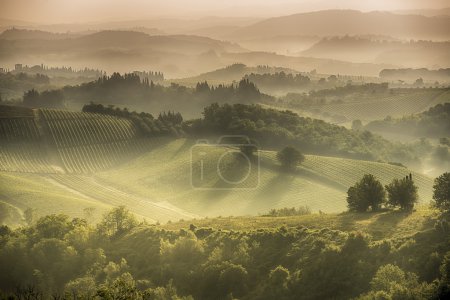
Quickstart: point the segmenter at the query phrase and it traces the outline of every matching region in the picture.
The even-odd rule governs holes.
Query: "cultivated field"
[[[313,212],[340,212],[346,210],[346,190],[365,174],[370,173],[378,177],[384,185],[396,178],[404,177],[410,173],[408,169],[390,164],[320,156],[307,155],[304,163],[293,174],[280,171],[274,151],[259,151],[260,161],[251,161],[251,168],[260,172],[254,172],[241,187],[249,189],[214,189],[226,187],[217,175],[217,164],[221,156],[232,148],[220,146],[212,147],[204,159],[205,166],[213,167],[204,174],[210,190],[193,189],[190,178],[201,175],[195,170],[191,175],[191,147],[195,145],[196,140],[183,138],[142,138],[130,120],[100,115],[47,110],[43,110],[31,116],[16,118],[0,119],[2,126],[2,136],[7,142],[2,144],[1,167],[0,177],[2,185],[0,200],[17,209],[19,215],[28,208],[34,209],[37,216],[52,213],[66,213],[72,216],[86,216],[86,212],[90,210],[90,218],[96,220],[106,209],[124,204],[139,217],[151,222],[197,218],[204,216],[257,215],[274,208],[309,206]],[[432,179],[420,174],[412,172],[415,181],[419,188],[420,201],[426,203],[431,199]],[[245,171],[246,164],[229,161],[226,172],[239,174]]]

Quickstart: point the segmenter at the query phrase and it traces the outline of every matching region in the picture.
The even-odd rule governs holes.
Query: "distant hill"
[[[400,64],[406,67],[431,67],[435,66],[450,67],[450,42],[416,41],[404,42],[406,41],[387,41],[383,39],[359,37],[357,36],[344,36],[338,37],[325,38],[321,40],[308,49],[300,53],[303,56],[307,56],[323,58],[327,58],[357,62],[364,62],[394,64]]]
[[[324,36],[341,35],[384,34],[388,33],[392,36],[402,38],[433,39],[450,39],[450,16],[428,17],[416,15],[399,15],[387,12],[363,12],[352,10],[328,10],[314,12],[296,14],[268,19],[235,31],[233,35],[240,38],[249,37],[247,38],[267,37],[283,35],[315,35]]]
[[[0,34],[0,65],[11,65],[18,62],[23,62],[27,64],[70,65],[76,68],[83,68],[87,66],[104,70],[108,72],[119,71],[150,70],[159,69],[170,75],[192,74],[193,69],[202,72],[223,66],[218,58],[222,53],[239,52],[245,50],[239,45],[203,37],[186,35],[152,36],[141,32],[131,31],[102,31],[78,37],[62,38],[58,35],[36,31],[8,31]],[[26,39],[21,37],[26,35]]]
[[[393,11],[393,13],[400,14],[406,14],[410,15],[412,14],[417,15],[421,15],[429,17],[437,16],[441,16],[445,15],[450,16],[450,7],[446,7],[448,8],[434,9],[421,9],[405,10],[401,10]]]
[[[200,82],[206,81],[211,84],[228,84],[237,81],[241,80],[245,75],[252,73],[259,74],[280,72],[291,73],[298,73],[298,71],[292,69],[280,67],[258,66],[254,67],[246,66],[245,64],[237,63],[223,68],[201,74],[197,76],[174,80],[172,81],[177,83],[189,86],[193,86]]]
[[[4,31],[0,34],[0,39],[13,40],[50,40],[65,39],[72,38],[80,36],[79,34],[67,33],[54,33],[45,31],[37,30],[32,30],[12,28]]]

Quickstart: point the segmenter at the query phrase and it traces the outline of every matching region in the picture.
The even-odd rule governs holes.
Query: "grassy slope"
[[[418,232],[432,228],[438,213],[427,206],[421,205],[413,213],[409,213],[398,211],[389,211],[374,213],[352,213],[328,214],[313,214],[300,216],[280,217],[266,217],[262,216],[254,217],[226,217],[201,219],[183,221],[161,225],[162,228],[169,230],[189,229],[191,223],[200,228],[211,228],[225,230],[240,230],[244,231],[261,229],[266,228],[276,228],[282,226],[291,227],[304,226],[314,229],[330,228],[343,231],[361,231],[370,234],[374,240],[402,238],[411,236]]]
[[[238,191],[230,190],[195,190],[191,188],[190,173],[190,148],[195,144],[195,140],[161,138],[152,142],[153,149],[135,160],[113,169],[92,175],[46,174],[0,173],[2,187],[0,195],[1,200],[23,210],[29,207],[35,208],[38,215],[63,212],[73,216],[83,216],[83,208],[96,207],[94,219],[113,206],[125,205],[141,218],[145,217],[150,221],[154,220],[163,221],[195,218],[200,216],[239,215],[255,215],[266,212],[272,208],[277,208],[307,205],[314,211],[339,212],[346,210],[346,189],[365,173],[374,173],[384,184],[396,177],[401,177],[410,173],[407,169],[387,164],[328,157],[306,156],[306,160],[295,174],[280,173],[277,166],[274,151],[261,151],[260,185],[255,189]],[[414,178],[419,187],[421,202],[428,202],[431,198],[432,179],[413,172]],[[211,155],[209,163],[215,163],[226,148],[218,147]]]
[[[346,209],[346,189],[366,173],[373,173],[385,184],[396,178],[406,176],[410,171],[404,168],[387,164],[328,157],[308,156],[302,167],[294,174],[288,174],[280,173],[276,164],[274,152],[266,151],[261,152],[260,184],[257,189],[240,191],[218,190],[205,191],[193,190],[190,184],[190,149],[195,141],[186,139],[161,140],[161,146],[120,168],[96,174],[98,181],[115,187],[126,192],[161,201],[200,215],[216,216],[221,215],[239,215],[264,213],[271,208],[277,208],[307,205],[314,211],[339,212]],[[421,202],[428,202],[431,198],[432,179],[420,174],[413,172],[413,176],[419,188]],[[225,149],[220,147],[210,160],[214,162]]]
[[[315,114],[310,111],[294,108],[287,108],[299,114],[317,118],[323,118],[333,120],[325,114],[343,116],[347,118],[350,124],[352,120],[359,119],[365,122],[376,120],[383,119],[387,116],[396,117],[401,117],[422,112],[438,104],[450,101],[450,89],[443,90],[425,89],[412,93],[407,90],[403,91],[401,90],[396,90],[395,94],[375,94],[372,96],[366,94],[360,95],[357,93],[342,97],[322,97],[331,100],[342,100],[344,103],[330,103],[323,105],[311,105],[309,109],[319,109],[320,113]],[[276,108],[276,105],[269,105]]]

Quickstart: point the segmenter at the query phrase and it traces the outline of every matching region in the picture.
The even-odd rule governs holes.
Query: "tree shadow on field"
[[[195,143],[195,141],[189,139],[185,139],[184,143],[176,150],[172,157],[172,159],[178,156],[178,155],[183,153],[191,148]]]
[[[276,207],[276,205],[281,199],[282,201],[283,196],[289,192],[293,182],[295,178],[295,175],[288,173],[280,173],[268,181],[265,185],[260,187],[258,192],[248,206],[249,213],[254,213],[256,210],[265,212],[272,208]]]
[[[395,210],[397,211],[390,211],[379,214],[377,218],[368,225],[368,232],[375,238],[380,238],[384,237],[389,236],[396,231],[399,223],[400,223],[412,213],[410,212],[401,211]]]
[[[377,214],[373,212],[358,213],[350,212],[346,212],[339,214],[339,221],[336,227],[340,230],[347,231],[351,231],[360,229],[360,228],[357,223],[366,221],[372,218]]]

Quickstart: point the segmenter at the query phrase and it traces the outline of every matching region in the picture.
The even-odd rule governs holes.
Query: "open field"
[[[408,169],[390,164],[311,155],[306,155],[306,160],[293,174],[280,171],[274,151],[259,151],[260,160],[253,160],[249,166],[234,155],[227,161],[224,171],[233,176],[239,176],[247,171],[247,166],[251,167],[251,176],[239,186],[227,183],[219,178],[217,164],[228,151],[237,152],[233,148],[222,146],[211,146],[203,162],[207,171],[201,173],[209,189],[195,189],[192,185],[192,179],[200,176],[199,170],[191,168],[192,147],[197,143],[194,139],[165,137],[143,138],[130,120],[114,117],[85,113],[75,113],[62,111],[42,110],[29,117],[2,119],[2,134],[6,141],[1,147],[0,174],[2,186],[0,200],[16,208],[21,213],[28,208],[35,209],[36,216],[51,213],[66,213],[72,216],[85,216],[85,208],[94,208],[91,218],[95,221],[106,210],[114,206],[125,205],[139,217],[151,222],[198,218],[204,216],[258,215],[275,208],[307,206],[314,212],[341,212],[346,210],[346,190],[365,174],[374,174],[385,185],[393,179],[403,177],[411,173]],[[427,204],[431,199],[433,179],[412,171],[414,180],[419,188],[420,201]],[[193,163],[199,163],[198,159],[193,156]]]

